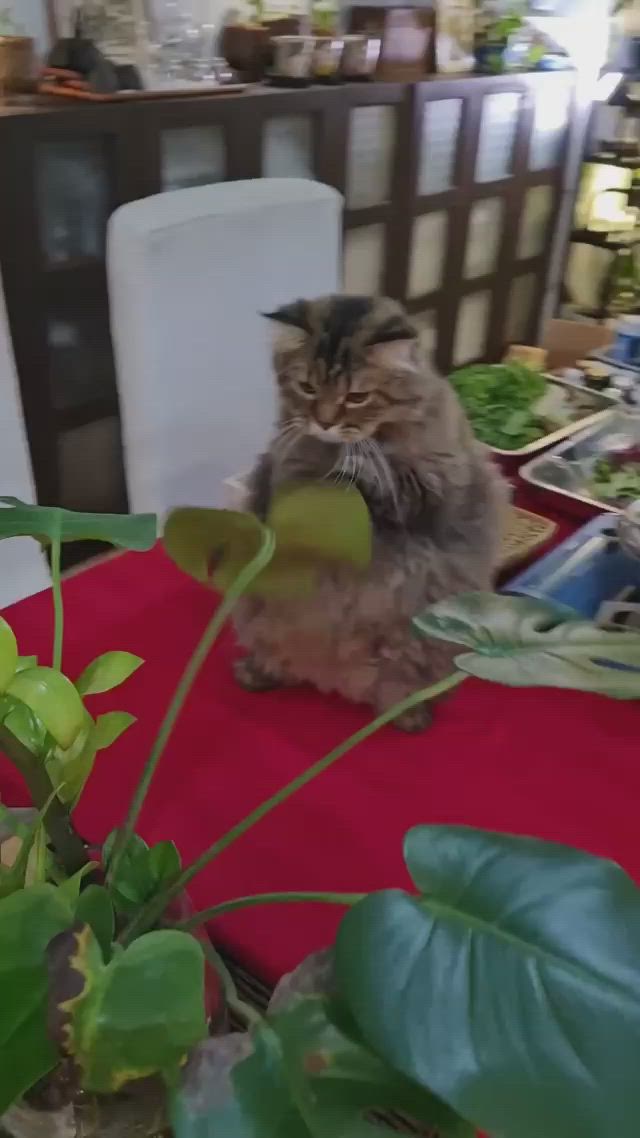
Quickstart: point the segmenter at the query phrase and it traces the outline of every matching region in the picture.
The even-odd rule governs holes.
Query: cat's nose
[[[331,407],[323,407],[317,404],[314,408],[314,417],[318,425],[324,429],[327,430],[334,426],[336,421],[335,409]]]

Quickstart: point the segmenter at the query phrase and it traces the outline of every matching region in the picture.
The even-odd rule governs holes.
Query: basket
[[[500,565],[501,572],[512,567],[516,564],[528,558],[552,538],[557,529],[556,523],[542,516],[512,505],[509,519],[507,531],[504,537]]]

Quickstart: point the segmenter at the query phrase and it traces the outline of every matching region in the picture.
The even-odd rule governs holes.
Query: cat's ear
[[[299,300],[273,311],[261,314],[267,319],[274,322],[274,350],[279,352],[296,350],[302,346],[310,332],[307,305],[305,301]]]
[[[307,303],[303,300],[298,300],[290,304],[285,305],[271,312],[261,314],[266,318],[279,324],[298,329],[308,334],[311,330],[309,325],[308,308]]]
[[[412,331],[406,334],[403,338],[382,340],[371,344],[367,351],[367,361],[377,367],[395,370],[415,370],[418,366],[418,339],[416,334]]]

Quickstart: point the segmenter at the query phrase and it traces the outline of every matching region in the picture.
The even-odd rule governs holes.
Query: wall
[[[47,27],[44,0],[3,0],[2,7],[8,7],[20,29],[36,38],[41,51],[45,49],[47,41]]]

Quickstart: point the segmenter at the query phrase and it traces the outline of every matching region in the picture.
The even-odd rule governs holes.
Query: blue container
[[[594,618],[603,602],[614,599],[624,588],[631,586],[640,588],[640,560],[622,552],[618,544],[616,534],[617,518],[610,513],[595,518],[529,568],[508,582],[501,591],[511,594],[527,596],[570,607],[589,620]]]
[[[640,320],[630,318],[621,320],[616,328],[616,335],[610,355],[618,362],[636,368],[640,367]]]

